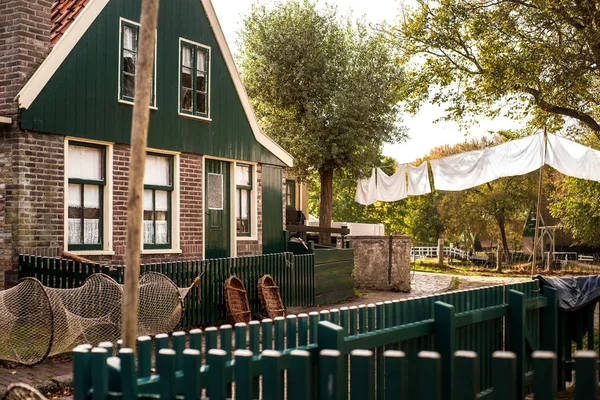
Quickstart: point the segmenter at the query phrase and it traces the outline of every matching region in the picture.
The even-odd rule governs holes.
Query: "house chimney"
[[[51,50],[50,37],[51,24],[50,19],[52,0],[1,0],[0,5],[0,117],[9,117],[16,121],[18,110],[18,103],[14,98],[22,87],[31,76]]]

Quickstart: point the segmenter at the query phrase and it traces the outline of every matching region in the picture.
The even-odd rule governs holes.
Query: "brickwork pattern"
[[[0,116],[8,116],[15,119],[18,111],[18,106],[14,98],[26,81],[38,67],[50,51],[50,11],[52,0],[3,0],[0,4]]]

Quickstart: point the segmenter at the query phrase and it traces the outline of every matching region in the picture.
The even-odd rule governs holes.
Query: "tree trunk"
[[[333,175],[333,168],[329,166],[324,166],[319,169],[320,182],[321,186],[320,197],[319,227],[324,228],[330,228],[332,219],[332,197]],[[328,233],[319,233],[319,243],[322,244],[329,245],[331,241],[331,235]]]
[[[505,259],[508,261],[510,256],[509,248],[507,239],[506,234],[504,219],[502,218],[497,218],[498,227],[499,227],[502,245],[504,252]]]
[[[128,195],[127,214],[126,262],[122,314],[122,331],[123,347],[135,350],[136,344],[139,295],[139,280],[141,245],[142,241],[141,232],[143,213],[142,201],[148,127],[149,123],[149,105],[151,101],[151,80],[154,61],[155,37],[157,22],[159,0],[142,0],[139,35],[137,73],[134,93],[135,97],[132,120]]]

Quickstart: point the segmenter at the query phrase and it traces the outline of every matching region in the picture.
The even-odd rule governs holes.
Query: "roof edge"
[[[219,22],[211,0],[200,0],[204,8],[227,67],[247,117],[256,140],[289,167],[293,167],[293,157],[288,153],[273,140],[261,131],[244,86],[239,73]]]
[[[60,66],[104,8],[108,4],[109,0],[91,0],[89,4],[82,10],[67,30],[53,47],[50,53],[31,77],[19,92],[15,98],[19,100],[19,108],[27,109],[33,102]]]

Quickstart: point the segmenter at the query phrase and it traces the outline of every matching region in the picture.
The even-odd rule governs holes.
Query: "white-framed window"
[[[135,88],[135,81],[137,73],[139,48],[138,47],[139,29],[140,25],[139,23],[121,18],[120,21],[119,58],[119,102],[133,105]],[[156,108],[156,47],[154,53],[154,66],[152,76],[152,89],[151,94],[150,107]]]
[[[182,115],[206,120],[210,119],[210,67],[211,51],[210,47],[180,38],[179,83],[179,114]]]
[[[252,231],[251,225],[253,221],[252,216],[253,174],[251,165],[241,164],[236,164],[235,169],[236,192],[235,199],[236,232],[238,236],[251,236],[253,232]]]
[[[102,253],[111,252],[112,218],[112,179],[112,144],[97,142],[86,142],[75,139],[66,139],[65,144],[65,247],[70,251],[92,253]]]
[[[146,158],[143,199],[143,223],[142,232],[143,250],[148,251],[162,252],[167,251],[179,251],[179,155],[177,154],[149,151]]]

